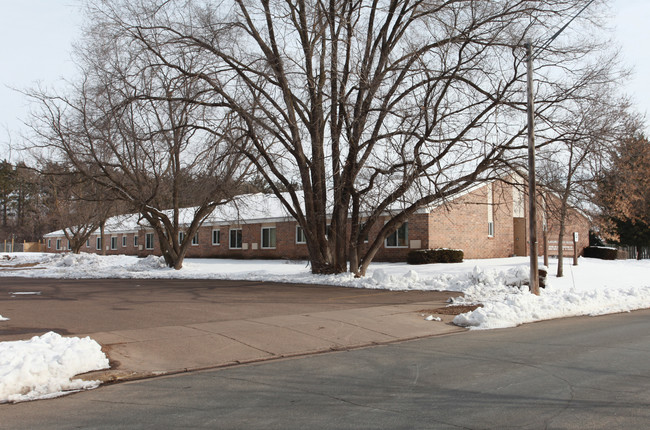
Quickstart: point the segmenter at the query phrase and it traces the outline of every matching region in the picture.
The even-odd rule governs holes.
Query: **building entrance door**
[[[526,225],[525,218],[513,218],[514,226],[513,230],[514,234],[514,256],[527,256],[526,247]]]

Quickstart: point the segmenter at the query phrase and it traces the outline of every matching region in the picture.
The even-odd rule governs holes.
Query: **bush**
[[[464,254],[462,250],[446,249],[426,249],[424,250],[418,250],[410,251],[407,256],[407,263],[415,265],[418,264],[443,263],[457,263],[463,261]]]
[[[605,260],[616,260],[618,252],[616,248],[600,247],[591,246],[584,249],[584,257],[597,258]]]

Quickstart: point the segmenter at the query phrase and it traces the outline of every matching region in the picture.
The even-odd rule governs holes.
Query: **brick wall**
[[[390,248],[383,245],[375,256],[375,261],[405,261],[407,253],[413,249],[442,248],[463,249],[466,259],[508,257],[514,254],[514,230],[513,226],[514,202],[512,185],[495,182],[490,186],[484,185],[456,199],[448,205],[437,207],[429,213],[414,214],[408,221],[408,246]],[[297,259],[306,259],[308,255],[306,244],[296,244],[296,221],[279,221],[271,223],[260,223],[237,225],[204,225],[198,231],[198,245],[189,245],[186,257],[190,258],[197,257]],[[161,254],[157,239],[154,235],[154,249],[145,249],[145,230],[141,229],[136,232],[112,234],[106,234],[105,253],[109,255],[122,254],[144,256]],[[579,250],[588,244],[588,222],[582,215],[576,215],[570,219],[565,240],[569,241],[573,231],[578,231],[580,237]],[[276,247],[268,249],[262,248],[262,227],[276,228]],[[230,229],[242,228],[242,249],[232,249],[229,245]],[[96,234],[90,237],[90,247],[82,246],[82,252],[102,253],[96,249]],[[371,242],[388,219],[382,218],[371,230],[369,237]],[[549,240],[557,240],[556,224],[549,220]],[[488,210],[491,206],[494,235],[488,235]],[[212,244],[212,230],[220,230],[220,244]],[[540,244],[539,253],[543,253],[540,215],[538,234]],[[48,237],[51,241],[51,247],[46,251],[55,252],[56,237]],[[67,252],[67,239],[63,238],[61,252]],[[117,243],[116,249],[111,249],[111,237],[116,237]],[[138,238],[138,246],[134,246],[133,239],[136,234]],[[365,252],[370,244],[365,244],[360,251]],[[122,247],[122,237],[126,237],[126,246]],[[572,250],[565,255],[572,256]],[[493,196],[489,200],[488,192]]]
[[[436,208],[429,216],[429,248],[450,248],[463,250],[466,259],[508,257],[513,255],[513,233],[512,194],[511,187],[505,184],[494,182],[491,187],[483,186],[455,200],[450,204]],[[488,236],[488,194],[491,190],[492,196],[492,208],[494,228],[494,236]]]

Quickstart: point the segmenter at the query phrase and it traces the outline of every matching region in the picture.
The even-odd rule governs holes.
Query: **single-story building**
[[[442,204],[422,208],[384,241],[384,245],[374,259],[378,261],[405,261],[408,251],[416,249],[450,248],[463,250],[467,259],[494,258],[528,255],[528,229],[527,198],[522,185],[499,181],[478,184],[448,199]],[[308,255],[304,233],[297,222],[291,217],[275,195],[258,193],[239,196],[232,203],[219,207],[206,219],[193,239],[185,257],[238,258],[306,259]],[[136,213],[112,217],[106,222],[104,235],[106,243],[102,244],[99,230],[93,233],[82,248],[81,252],[98,253],[113,254],[136,255],[142,257],[161,254],[155,232]],[[567,224],[564,243],[565,255],[573,255],[573,233],[578,232],[578,248],[581,252],[588,244],[589,220],[577,211],[572,211]],[[542,239],[542,225],[548,224],[549,255],[557,255],[557,225],[542,207],[538,211],[538,229],[539,255],[543,254]],[[67,252],[70,246],[62,230],[45,234],[47,252]],[[193,208],[185,208],[184,216],[191,215]]]

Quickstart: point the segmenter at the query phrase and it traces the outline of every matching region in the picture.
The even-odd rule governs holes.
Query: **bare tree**
[[[187,249],[201,224],[217,205],[227,202],[236,194],[251,165],[237,148],[245,145],[232,143],[228,134],[230,120],[227,114],[202,103],[203,82],[180,76],[171,69],[159,67],[148,51],[125,48],[131,41],[107,33],[98,25],[88,28],[86,44],[80,47],[83,80],[77,83],[71,96],[52,96],[42,92],[32,92],[31,96],[39,102],[40,110],[34,116],[33,129],[38,137],[34,142],[72,166],[77,173],[106,189],[140,213],[156,233],[165,260],[169,267],[180,269]],[[193,215],[188,219],[180,219],[181,208],[193,206]]]
[[[89,14],[107,33],[124,35],[156,57],[157,61],[180,75],[205,82],[211,104],[228,109],[236,120],[239,141],[252,144],[242,149],[304,231],[314,273],[342,272],[347,269],[361,276],[387,237],[417,211],[494,175],[521,155],[521,136],[524,130],[524,70],[522,42],[525,38],[539,39],[583,5],[584,1],[549,0],[449,1],[297,1],[293,2],[232,0],[216,3],[200,1],[94,1]],[[572,78],[552,79],[559,71],[542,74],[537,96],[539,112],[571,96]],[[576,64],[591,48],[584,40],[579,50],[566,41],[556,51],[545,50],[537,60],[542,64],[561,63],[567,71],[580,71]],[[379,231],[369,244],[364,243],[370,231]],[[194,60],[187,63],[188,52]]]
[[[58,226],[60,226],[69,244],[70,250],[74,253],[78,254],[91,235],[104,224],[109,217],[122,211],[119,202],[110,196],[110,191],[102,188],[97,184],[60,164],[51,162],[47,160],[41,160],[42,164],[38,170],[34,169],[41,179],[41,189],[46,197],[44,203],[47,207],[50,219]]]
[[[545,199],[546,213],[558,223],[558,261],[557,276],[562,278],[564,250],[562,245],[571,214],[577,210],[586,213],[592,212],[593,208],[594,187],[603,169],[608,163],[611,147],[628,133],[630,124],[639,121],[631,110],[628,100],[617,95],[618,83],[627,76],[627,72],[617,67],[618,61],[616,56],[600,59],[590,73],[583,76],[583,83],[576,90],[576,97],[557,105],[543,118],[549,130],[543,150],[539,153],[540,165],[538,172],[540,183],[549,193]]]

